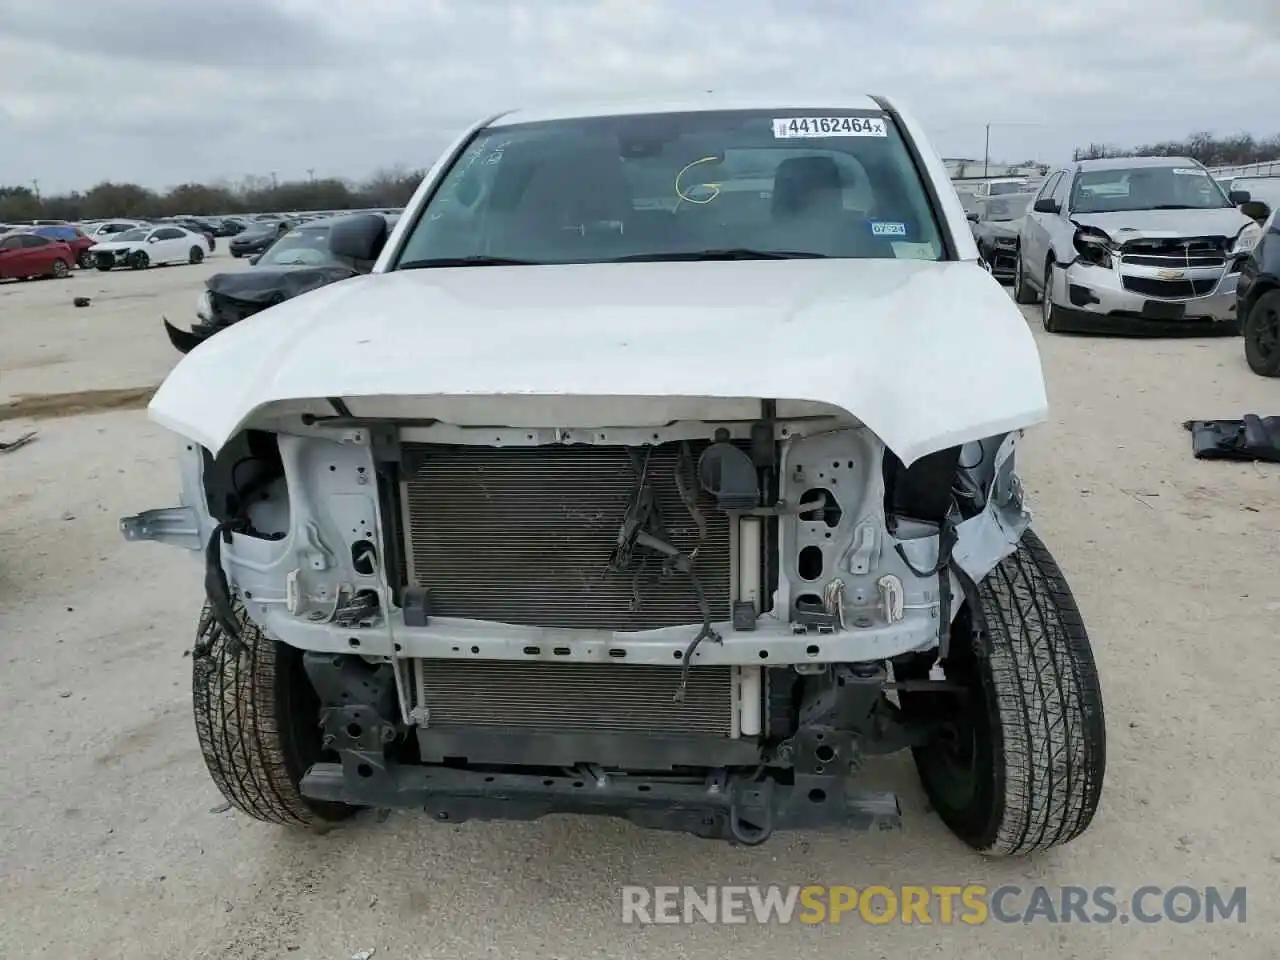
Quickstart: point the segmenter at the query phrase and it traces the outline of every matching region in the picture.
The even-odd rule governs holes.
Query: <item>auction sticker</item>
[[[776,139],[804,138],[851,137],[887,137],[885,117],[882,115],[877,117],[823,117],[777,118],[772,120],[773,134]]]
[[[1182,168],[1176,167],[1172,169],[1173,174],[1182,175],[1203,175],[1205,171],[1195,168]]]
[[[906,224],[901,222],[892,222],[872,221],[871,226],[873,235],[878,236],[890,236],[905,237],[907,234]]]

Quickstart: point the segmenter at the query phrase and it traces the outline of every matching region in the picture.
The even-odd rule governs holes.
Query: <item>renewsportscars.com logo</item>
[[[1141,886],[1125,897],[1109,886],[1020,887],[1012,884],[991,888],[982,885],[884,886],[738,886],[625,886],[621,890],[622,923],[658,924],[773,924],[827,924],[848,921],[880,925],[892,923],[930,925],[1005,923],[1010,924],[1124,924],[1246,922],[1246,887]]]

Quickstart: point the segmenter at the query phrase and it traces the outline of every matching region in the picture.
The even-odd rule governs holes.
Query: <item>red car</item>
[[[61,278],[68,275],[76,261],[76,255],[66,243],[30,233],[10,233],[0,237],[0,280],[50,276]]]
[[[70,247],[75,257],[75,263],[82,268],[92,267],[92,258],[88,253],[89,248],[99,241],[88,236],[78,227],[68,224],[43,224],[32,227],[27,232],[66,244]]]

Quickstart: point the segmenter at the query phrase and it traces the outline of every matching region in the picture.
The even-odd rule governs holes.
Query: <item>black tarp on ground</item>
[[[1250,414],[1239,420],[1186,420],[1183,425],[1191,434],[1194,457],[1198,459],[1280,462],[1280,416],[1262,417]]]

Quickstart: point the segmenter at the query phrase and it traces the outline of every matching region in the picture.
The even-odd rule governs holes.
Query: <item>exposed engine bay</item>
[[[621,814],[641,822],[755,843],[783,823],[896,823],[896,800],[845,793],[845,781],[867,754],[899,749],[930,731],[912,731],[889,698],[889,664],[904,657],[926,665],[939,659],[964,590],[1013,548],[1028,519],[1012,468],[1013,434],[942,450],[906,467],[859,423],[832,417],[782,421],[764,400],[758,420],[726,423],[678,422],[658,428],[503,430],[307,416],[292,432],[246,431],[215,456],[188,449],[185,502],[206,504],[209,517],[185,507],[130,519],[135,538],[203,541],[197,530],[210,523],[205,582],[215,618],[232,633],[236,602],[275,636],[302,649],[307,672],[323,703],[322,722],[334,762],[315,765],[302,784],[314,797],[351,803],[435,805],[442,819],[529,815],[577,807],[588,782],[594,803],[622,789]]]

